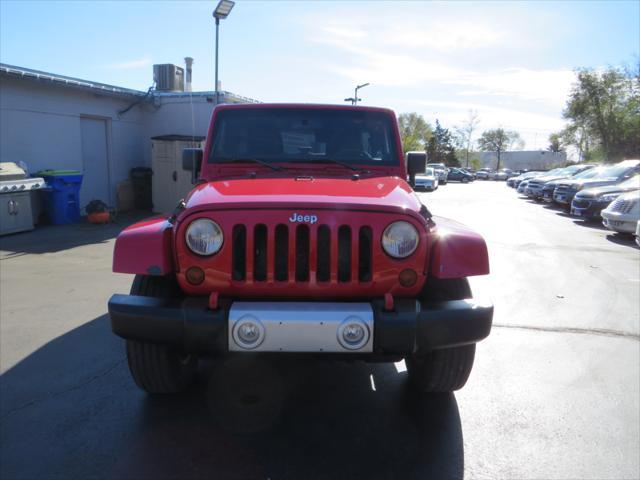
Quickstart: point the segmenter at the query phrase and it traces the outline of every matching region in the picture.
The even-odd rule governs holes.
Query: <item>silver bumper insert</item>
[[[373,311],[370,303],[286,302],[233,302],[229,314],[228,337],[229,351],[296,352],[373,352]]]

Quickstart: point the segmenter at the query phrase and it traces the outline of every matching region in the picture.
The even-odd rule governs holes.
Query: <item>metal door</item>
[[[83,180],[80,192],[80,205],[82,209],[92,200],[101,200],[111,206],[109,163],[108,132],[107,119],[81,117],[82,160],[83,164]]]

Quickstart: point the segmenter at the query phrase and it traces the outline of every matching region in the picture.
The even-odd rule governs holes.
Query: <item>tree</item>
[[[514,143],[522,141],[518,132],[505,130],[501,128],[484,131],[478,141],[479,147],[484,151],[496,152],[497,156],[497,163],[496,170],[500,169],[501,154],[511,148]]]
[[[451,134],[448,129],[441,126],[438,120],[436,120],[436,127],[431,138],[429,140],[427,148],[427,158],[430,163],[443,163],[448,166],[459,167],[460,165],[455,152]]]
[[[481,168],[482,168],[482,164],[481,160],[477,158],[473,158],[470,163],[472,168],[477,171],[478,170]]]
[[[628,69],[612,68],[599,72],[592,70],[581,70],[577,72],[577,80],[573,87],[563,114],[569,121],[564,137],[583,151],[584,143],[601,147],[605,161],[613,161],[640,156],[640,66],[634,73]]]
[[[425,151],[427,144],[432,135],[432,130],[430,125],[426,122],[422,116],[416,113],[401,113],[398,118],[400,132],[404,151]]]
[[[563,149],[561,141],[561,135],[558,133],[552,133],[549,137],[549,141],[550,143],[547,149],[548,151],[557,153],[563,151]]]
[[[456,134],[459,139],[460,143],[465,155],[465,165],[468,169],[470,158],[469,156],[473,142],[473,134],[480,121],[477,111],[469,110],[468,117],[466,121],[460,126],[455,128]]]

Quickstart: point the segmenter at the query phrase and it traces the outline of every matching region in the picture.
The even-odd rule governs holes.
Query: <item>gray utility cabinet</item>
[[[152,137],[152,163],[151,167],[153,171],[152,182],[152,190],[153,212],[170,213],[174,211],[180,200],[186,196],[193,187],[191,180],[191,172],[182,170],[182,151],[186,148],[204,148],[204,137],[200,136],[168,135]]]
[[[32,214],[30,192],[24,191],[25,192],[6,193],[0,195],[0,235],[30,230],[34,229]]]

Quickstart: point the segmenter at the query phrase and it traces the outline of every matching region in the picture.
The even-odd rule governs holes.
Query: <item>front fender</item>
[[[430,274],[437,278],[445,279],[458,278],[480,275],[485,275],[489,273],[489,263],[488,252],[485,240],[476,232],[461,224],[442,217],[432,217],[436,227],[432,231],[433,235],[430,259]]]
[[[166,217],[157,217],[136,223],[128,227],[119,234],[115,243],[113,261],[113,271],[119,273],[151,275],[166,275],[174,271],[174,264],[172,250],[172,235],[173,227]]]

